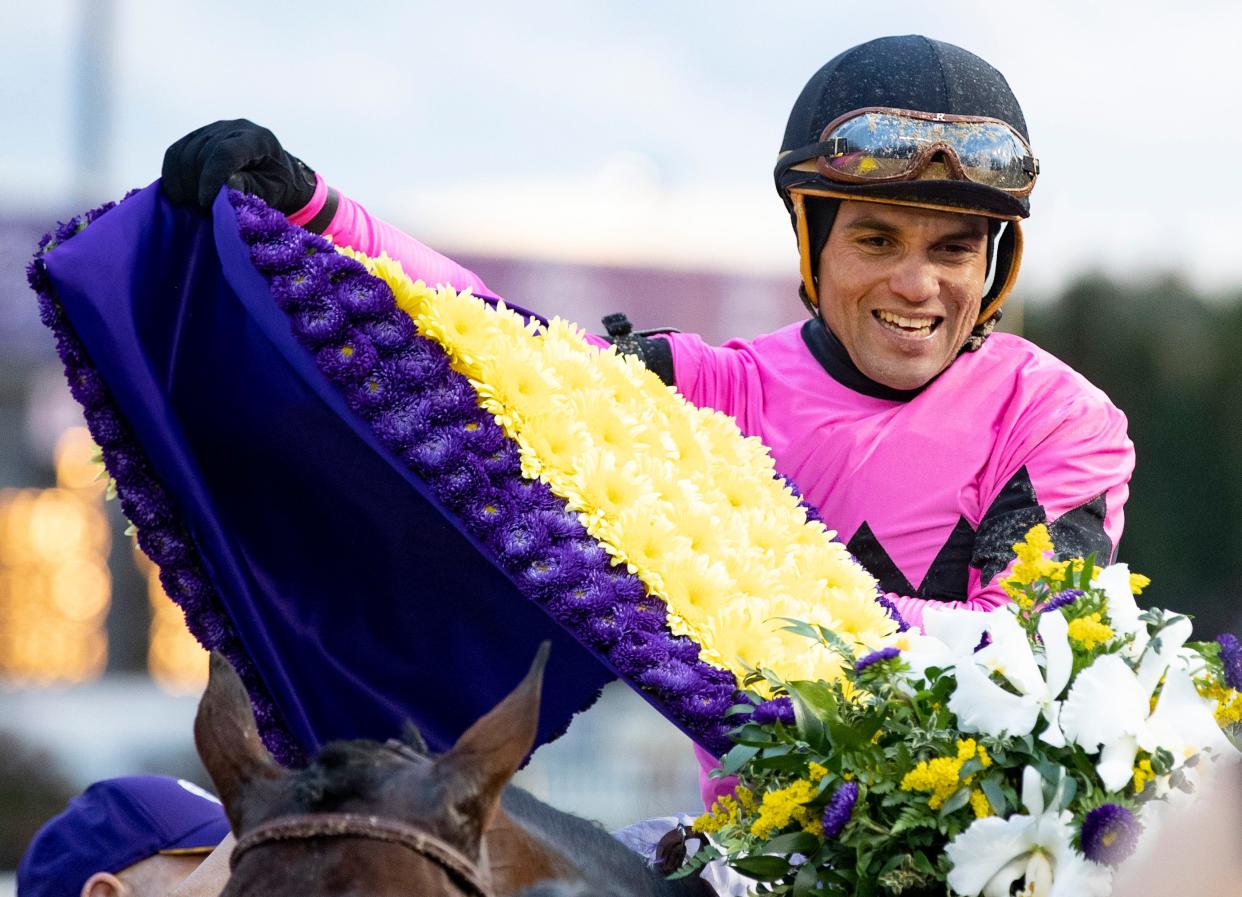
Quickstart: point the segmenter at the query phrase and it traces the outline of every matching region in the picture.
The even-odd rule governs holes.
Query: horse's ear
[[[462,811],[462,817],[478,823],[480,835],[491,821],[503,789],[530,751],[534,743],[538,725],[540,697],[543,674],[551,644],[545,640],[541,645],[526,677],[504,700],[472,725],[449,751],[436,761],[438,769],[443,772],[451,802]]]
[[[194,726],[195,742],[201,759],[212,780],[224,806],[234,833],[240,832],[244,815],[243,797],[249,786],[259,781],[270,781],[283,778],[287,773],[271,756],[260,739],[253,711],[244,686],[229,662],[217,651],[211,655],[209,681],[199,705]]]

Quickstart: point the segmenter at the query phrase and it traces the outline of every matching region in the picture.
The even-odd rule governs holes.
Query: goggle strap
[[[814,309],[818,310],[819,302],[809,239],[809,225],[805,205],[805,197],[801,193],[793,192],[791,196],[795,214],[802,280],[807,301]]]

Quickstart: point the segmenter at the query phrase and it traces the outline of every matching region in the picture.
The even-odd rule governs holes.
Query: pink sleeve
[[[720,778],[712,778],[708,775],[721,767],[720,760],[695,743],[693,748],[700,767],[699,780],[701,796],[706,810],[710,810],[719,798],[733,794],[738,784],[738,776],[731,776]]]
[[[337,207],[322,232],[336,243],[373,256],[384,252],[401,263],[407,275],[432,286],[447,284],[459,291],[469,289],[477,295],[495,296],[477,275],[386,222],[371,216],[363,206],[328,186],[321,176],[316,175],[316,187],[309,204],[287,217],[291,223],[301,226],[309,225],[320,213],[333,193],[337,199]]]

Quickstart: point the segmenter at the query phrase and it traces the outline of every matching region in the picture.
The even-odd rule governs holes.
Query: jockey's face
[[[868,202],[843,201],[819,260],[818,277],[821,314],[861,372],[877,382],[896,389],[912,389],[924,385],[952,362],[976,325],[986,276],[988,225],[984,217]]]

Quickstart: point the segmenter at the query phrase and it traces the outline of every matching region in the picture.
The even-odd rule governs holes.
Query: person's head
[[[1004,77],[980,58],[955,46],[918,36],[881,38],[850,49],[825,64],[809,81],[792,109],[775,172],[777,189],[790,212],[799,243],[803,299],[841,341],[860,371],[895,389],[921,385],[945,368],[963,348],[977,349],[991,329],[1016,277],[1021,255],[1021,234],[1017,222],[1029,215],[1029,197],[1039,166],[1030,150],[1024,116]],[[893,241],[886,254],[874,226],[871,237],[851,243],[841,231],[848,219],[857,238],[859,221],[879,226]],[[893,314],[914,322],[915,326],[894,328]],[[859,255],[867,240],[878,252]],[[923,283],[911,299],[910,280]],[[953,247],[932,245],[948,235]],[[964,252],[963,237],[979,252]],[[961,256],[950,266],[949,255]]]
[[[17,871],[17,897],[159,897],[184,880],[228,833],[230,828],[220,803],[207,792],[187,781],[159,776],[132,776],[99,781],[71,800],[66,809],[43,826],[27,848]]]

